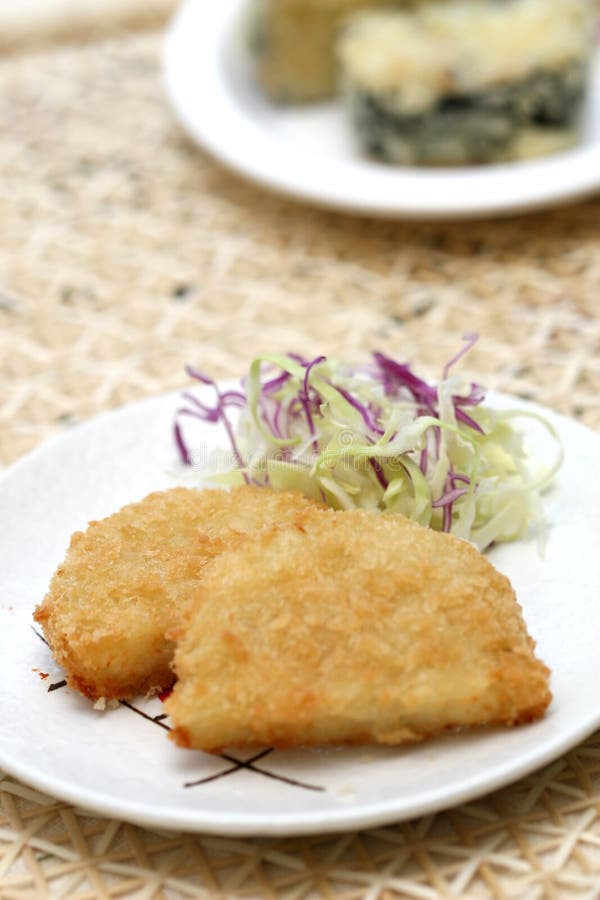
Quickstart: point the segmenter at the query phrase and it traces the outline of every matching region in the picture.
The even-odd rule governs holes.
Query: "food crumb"
[[[347,783],[339,786],[336,790],[336,794],[339,798],[344,799],[350,799],[354,798],[355,794],[355,790],[352,784]]]
[[[44,680],[48,678],[49,677],[49,673],[43,672],[36,668],[33,668],[32,671],[39,674],[40,679]]]

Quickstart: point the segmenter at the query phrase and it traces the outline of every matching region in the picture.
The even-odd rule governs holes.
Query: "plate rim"
[[[283,162],[277,158],[278,141],[268,137],[243,111],[223,79],[216,78],[214,69],[219,67],[219,56],[247,0],[223,0],[218,4],[207,4],[202,0],[185,0],[171,21],[164,41],[162,54],[164,90],[176,118],[190,137],[214,158],[239,175],[262,188],[320,208],[384,218],[435,221],[473,219],[521,214],[584,199],[600,190],[600,144],[578,147],[564,153],[530,162],[501,164],[460,169],[422,170],[397,167],[393,169],[362,159],[304,167],[301,180],[294,175],[303,161],[303,155],[287,148]],[[207,77],[218,102],[212,102],[213,114],[209,116],[190,98],[185,76],[188,64],[196,67],[196,83],[203,83],[202,76]],[[365,188],[356,192],[335,175],[341,171],[344,177],[358,173],[365,180]],[[240,141],[229,142],[225,138],[231,133],[222,125],[225,121],[241,130]],[[190,35],[204,36],[200,46],[192,42]],[[598,49],[596,67],[600,74],[600,53]],[[375,202],[367,187],[379,194]],[[539,182],[533,176],[537,173],[544,176]],[[403,191],[414,198],[408,201]]]
[[[143,806],[130,802],[121,804],[113,798],[105,798],[86,788],[78,790],[49,776],[38,775],[28,767],[12,761],[6,762],[0,749],[0,768],[4,773],[21,780],[24,784],[76,807],[107,817],[152,829],[164,829],[192,834],[203,833],[219,836],[240,837],[289,837],[316,834],[334,834],[380,827],[443,812],[468,802],[483,798],[500,789],[505,788],[534,772],[542,770],[594,734],[600,726],[600,712],[594,721],[584,724],[578,733],[573,732],[565,741],[558,740],[542,755],[525,759],[520,766],[510,768],[510,774],[498,773],[497,779],[487,780],[483,777],[470,785],[455,789],[423,803],[415,803],[398,814],[393,808],[391,802],[383,808],[380,804],[372,804],[360,813],[353,813],[341,806],[330,811],[327,819],[321,819],[309,813],[271,813],[260,824],[252,814],[227,814],[202,816],[202,811],[153,812],[149,805]]]
[[[591,712],[566,735],[558,733],[545,741],[543,752],[530,751],[515,764],[509,761],[502,767],[496,767],[492,777],[483,768],[475,779],[448,786],[443,791],[398,810],[398,796],[384,804],[377,802],[363,803],[358,810],[341,806],[331,808],[326,819],[317,819],[311,811],[270,814],[259,822],[255,813],[233,815],[228,811],[220,816],[211,811],[204,817],[202,809],[191,811],[179,808],[152,809],[151,802],[144,805],[83,787],[74,787],[46,772],[37,770],[13,757],[0,745],[0,767],[3,771],[52,796],[100,814],[152,828],[164,828],[193,833],[203,832],[231,836],[285,836],[338,832],[379,826],[441,811],[488,794],[542,768],[582,742],[600,727],[600,710]],[[28,469],[41,455],[60,451],[61,445],[70,443],[74,435],[83,436],[132,413],[175,405],[181,397],[181,391],[170,391],[106,411],[46,441],[0,473],[0,493],[5,482],[19,476],[22,469]],[[520,409],[550,414],[554,422],[581,429],[594,439],[600,440],[600,434],[574,419],[535,402],[524,400],[502,392],[488,391],[488,398],[516,404]],[[220,382],[221,386],[237,382],[231,380]]]

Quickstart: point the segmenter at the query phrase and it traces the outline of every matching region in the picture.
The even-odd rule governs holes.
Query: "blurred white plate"
[[[45,446],[5,472],[0,483],[0,768],[51,794],[106,815],[151,826],[226,834],[296,834],[361,828],[416,816],[461,803],[504,785],[556,758],[600,727],[598,681],[600,482],[597,477],[600,436],[565,418],[531,406],[548,417],[563,437],[566,461],[545,504],[550,525],[544,556],[532,540],[496,548],[489,557],[512,580],[540,655],[552,669],[553,703],[543,721],[514,729],[492,729],[454,734],[410,748],[374,747],[320,751],[286,751],[214,756],[178,749],[167,738],[160,700],[138,701],[102,713],[62,684],[63,675],[33,627],[32,610],[44,595],[52,572],[63,557],[72,532],[136,499],[181,479],[170,429],[178,398],[173,395],[146,401],[103,416]],[[214,426],[196,432],[192,448],[206,457],[212,447],[226,446],[225,436]],[[544,432],[530,423],[530,437],[544,453]],[[489,397],[497,405],[523,406],[511,398]]]
[[[520,212],[553,205],[580,198],[600,189],[600,57],[594,67],[593,88],[586,114],[583,142],[577,149],[535,161],[469,168],[433,170],[388,166],[360,157],[338,103],[330,103],[288,108],[271,105],[253,86],[251,65],[242,38],[241,20],[246,0],[186,0],[175,17],[165,42],[164,65],[166,88],[177,117],[194,140],[234,171],[265,187],[320,206],[384,217],[438,219],[473,217]]]

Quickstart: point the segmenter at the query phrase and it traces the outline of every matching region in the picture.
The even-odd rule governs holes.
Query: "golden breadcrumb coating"
[[[171,664],[175,644],[164,635],[176,626],[191,594],[195,592],[207,561],[228,546],[274,522],[299,520],[317,505],[295,492],[277,492],[243,485],[230,491],[180,488],[154,493],[103,520],[91,522],[85,532],[74,533],[65,559],[54,575],[47,595],[33,615],[40,624],[56,660],[65,670],[68,683],[91,699],[121,699],[169,687],[174,679]]]
[[[471,544],[425,528],[396,515],[382,515],[361,511],[339,512],[314,510],[301,524],[270,529],[216,558],[207,566],[174,658],[178,683],[164,706],[175,726],[172,737],[180,745],[214,752],[227,746],[267,745],[281,747],[371,742],[395,744],[416,741],[449,728],[487,724],[512,725],[541,717],[550,701],[549,670],[536,657],[511,585]]]

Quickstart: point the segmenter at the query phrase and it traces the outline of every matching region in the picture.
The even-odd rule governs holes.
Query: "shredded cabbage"
[[[518,410],[500,411],[484,405],[485,390],[453,373],[454,366],[478,338],[468,334],[460,351],[444,368],[439,383],[433,386],[415,375],[409,366],[376,351],[367,365],[353,366],[321,356],[308,360],[294,354],[263,354],[254,360],[239,390],[223,390],[210,378],[188,366],[188,375],[215,390],[215,404],[210,406],[191,393],[184,394],[187,404],[177,411],[174,436],[183,462],[193,464],[184,433],[183,418],[191,416],[223,426],[231,444],[231,465],[212,479],[227,484],[245,482],[278,489],[296,489],[337,509],[363,508],[404,515],[436,530],[449,531],[483,549],[494,543],[520,539],[543,521],[540,499],[542,492],[549,486],[562,461],[561,441],[550,423],[533,413]],[[523,434],[513,424],[522,415],[537,419],[554,440],[556,449],[552,463],[535,462],[527,451]]]

